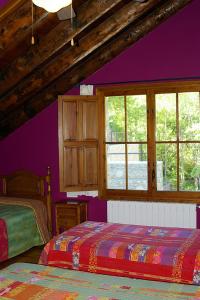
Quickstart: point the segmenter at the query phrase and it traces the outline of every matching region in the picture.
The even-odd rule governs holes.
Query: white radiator
[[[189,228],[196,228],[197,219],[196,214],[196,204],[189,204],[167,203],[148,202],[122,201],[114,201],[110,200],[107,204],[107,212],[108,222],[127,224],[154,226],[176,227]]]

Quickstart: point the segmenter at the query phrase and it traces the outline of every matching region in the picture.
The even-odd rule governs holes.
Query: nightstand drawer
[[[77,223],[75,219],[73,218],[64,218],[60,219],[60,217],[58,223],[59,232],[65,231],[66,230],[77,225]]]
[[[81,223],[87,220],[87,203],[85,202],[77,202],[79,201],[72,203],[63,202],[65,203],[56,203],[55,205],[56,219],[56,233],[58,234],[64,231]]]
[[[57,209],[57,214],[61,216],[75,216],[75,218],[77,214],[77,210],[76,206],[75,208],[59,207]]]

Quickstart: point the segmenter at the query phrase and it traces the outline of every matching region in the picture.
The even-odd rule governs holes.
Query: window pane
[[[190,92],[188,93],[180,93],[179,96],[179,130],[180,140],[200,140],[200,104],[199,93],[197,92]]]
[[[148,185],[147,158],[147,145],[145,144],[136,144],[132,145],[128,145],[128,189],[131,190],[146,190],[148,189]]]
[[[157,169],[156,167],[157,181],[157,190],[160,191],[176,191],[177,189],[177,153],[176,149],[177,149],[175,144],[166,144],[162,143],[164,144],[157,144],[156,147],[156,161]]]
[[[132,96],[127,96],[126,100],[127,110],[127,140],[130,142],[146,141],[147,139],[147,126],[146,105],[146,95],[130,95]]]
[[[114,145],[107,145],[107,152],[106,150],[107,156],[107,188],[110,189],[126,189],[126,177],[125,156],[125,145],[123,144],[118,144]]]
[[[125,140],[125,117],[124,100],[124,96],[109,96],[111,97],[106,97],[105,108],[106,106],[106,141],[109,142],[124,142]]]
[[[172,93],[168,94],[157,94],[155,100],[156,98],[156,140],[159,141],[172,141],[176,140],[176,95],[175,93]]]
[[[200,144],[196,144],[190,143],[186,144],[180,144],[180,163],[179,169],[180,169],[179,173],[180,181],[180,190],[185,191],[200,191]]]

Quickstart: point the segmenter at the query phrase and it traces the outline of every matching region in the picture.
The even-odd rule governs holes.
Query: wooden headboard
[[[29,171],[22,170],[20,171],[16,171],[9,175],[5,176],[1,176],[3,183],[3,190],[2,195],[8,197],[26,198],[31,199],[36,199],[40,200],[44,203],[47,208],[48,224],[48,228],[51,234],[52,232],[52,206],[51,193],[50,178],[51,176],[50,171],[50,167],[48,167],[48,171],[46,176],[38,176],[33,173]]]

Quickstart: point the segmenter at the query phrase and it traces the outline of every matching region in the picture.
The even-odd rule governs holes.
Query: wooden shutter
[[[59,125],[58,123],[59,135],[59,162],[60,184],[60,191],[64,192],[71,191],[97,190],[98,188],[98,144],[99,144],[98,137],[98,101],[96,96],[59,96],[58,105],[59,105],[58,116]]]

